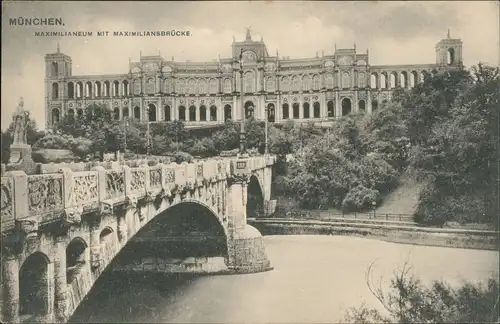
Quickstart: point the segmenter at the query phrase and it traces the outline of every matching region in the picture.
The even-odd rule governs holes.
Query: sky
[[[435,44],[451,30],[451,38],[460,38],[463,42],[463,59],[466,66],[483,62],[493,65],[499,64],[499,4],[494,1],[433,1],[417,2],[381,1],[339,2],[289,1],[147,2],[122,2],[18,1],[14,2],[2,1],[1,125],[4,130],[9,124],[21,96],[24,100],[24,108],[30,111],[40,129],[44,129],[44,83],[45,71],[44,54],[55,52],[59,41],[61,51],[73,59],[73,75],[127,74],[129,60],[138,61],[142,50],[142,55],[156,55],[159,51],[166,60],[174,57],[176,61],[211,61],[219,57],[230,57],[233,38],[244,40],[247,26],[251,26],[253,40],[258,40],[262,37],[271,55],[289,56],[293,58],[313,57],[318,53],[332,54],[336,43],[337,48],[352,48],[356,43],[357,51],[363,53],[369,48],[371,65],[435,63]],[[160,37],[42,37],[33,35],[37,31],[90,31],[107,31],[179,30],[191,32],[192,36]],[[29,18],[42,17],[62,18],[65,26],[10,26],[9,18]]]

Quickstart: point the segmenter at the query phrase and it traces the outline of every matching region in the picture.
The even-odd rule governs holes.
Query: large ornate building
[[[211,62],[177,62],[164,59],[160,56],[141,56],[139,62],[129,62],[129,73],[114,75],[76,76],[72,74],[72,57],[60,52],[58,46],[57,52],[45,56],[46,71],[45,86],[46,129],[48,129],[63,116],[79,114],[91,103],[104,103],[113,109],[116,119],[133,118],[145,121],[156,121],[185,120],[187,124],[211,124],[223,122],[228,119],[241,120],[243,112],[247,117],[252,115],[258,119],[264,119],[267,113],[268,122],[281,122],[285,120],[323,120],[360,112],[372,113],[382,101],[390,99],[391,91],[397,87],[410,88],[422,81],[425,74],[435,70],[458,67],[462,65],[462,40],[448,37],[438,42],[435,48],[437,61],[433,64],[403,65],[370,65],[369,52],[357,53],[356,47],[349,49],[335,49],[334,55],[324,55],[303,59],[292,59],[270,55],[263,40],[253,41],[248,29],[246,39],[240,42],[232,41],[232,58],[220,58]],[[243,91],[241,91],[240,66],[243,70]]]

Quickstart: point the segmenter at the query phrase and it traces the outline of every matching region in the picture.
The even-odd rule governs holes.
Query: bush
[[[192,155],[188,153],[180,151],[177,151],[179,152],[175,152],[172,156],[173,160],[173,162],[180,164],[184,162],[190,163],[193,162],[194,159]]]
[[[490,279],[486,285],[480,284],[465,283],[462,287],[454,288],[442,281],[436,281],[429,287],[425,286],[417,279],[409,275],[406,264],[402,271],[391,280],[390,292],[384,292],[380,284],[376,285],[370,281],[373,263],[369,268],[366,277],[368,287],[372,293],[380,302],[388,314],[384,316],[377,309],[370,309],[363,305],[349,309],[345,318],[346,322],[355,323],[486,323],[498,322],[499,317],[499,284],[497,279]]]
[[[33,146],[34,149],[62,149],[71,150],[73,137],[66,135],[49,134],[38,140]]]
[[[360,211],[368,209],[372,207],[372,202],[377,203],[380,199],[380,195],[379,191],[367,188],[361,185],[358,185],[350,190],[342,202],[342,210],[345,212]]]

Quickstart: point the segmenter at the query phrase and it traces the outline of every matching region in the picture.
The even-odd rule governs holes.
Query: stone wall
[[[354,222],[339,222],[317,221],[308,220],[306,221],[286,220],[282,219],[264,220],[253,219],[248,221],[249,224],[256,227],[263,235],[343,235],[374,238],[397,243],[449,247],[472,249],[493,250],[498,250],[500,239],[500,232],[490,231],[425,228],[414,226],[404,226]]]

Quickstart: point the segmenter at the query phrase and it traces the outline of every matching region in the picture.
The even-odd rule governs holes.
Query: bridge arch
[[[50,292],[49,288],[51,278],[49,268],[50,261],[47,255],[43,252],[37,251],[26,258],[21,267],[19,273],[19,289],[20,315],[23,317],[28,317],[32,320],[39,316],[49,315],[50,307],[50,297],[49,299]]]
[[[253,218],[261,216],[264,216],[264,210],[265,190],[263,186],[263,183],[260,177],[257,173],[253,173],[250,177],[249,182],[247,188],[247,206],[246,204],[247,217]]]
[[[213,209],[204,203],[194,200],[184,200],[173,205],[155,215],[134,234],[116,256],[114,262],[119,268],[136,263],[141,263],[145,259],[153,259],[157,262],[169,263],[173,259],[219,257],[228,258],[228,233],[223,221]]]

